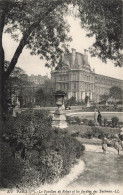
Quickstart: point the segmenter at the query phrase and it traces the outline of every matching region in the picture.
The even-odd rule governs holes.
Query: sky
[[[45,61],[41,60],[40,60],[39,56],[32,56],[30,55],[30,51],[27,49],[23,49],[23,51],[19,58],[17,65],[18,66],[22,68],[28,75],[34,74],[35,75],[43,75],[41,76],[48,75],[50,78],[50,73],[51,69],[46,67],[45,66]],[[86,37],[86,31],[80,27],[80,20],[76,18],[76,19],[72,17],[68,17],[67,19],[71,27],[70,28],[70,33],[69,33],[72,37],[73,40],[72,41],[70,44],[70,48],[68,49],[75,48],[77,52],[83,53],[84,51],[84,49],[88,49],[93,43],[94,42],[94,38],[90,38]],[[113,63],[110,61],[108,61],[106,65],[104,62],[103,64],[101,60],[96,57],[90,57],[90,55],[88,56],[89,60],[89,63],[92,69],[95,68],[95,72],[98,74],[104,75],[120,79],[123,79],[123,67],[115,67]],[[11,39],[10,35],[6,34],[4,34],[3,39],[3,45],[5,52],[5,59],[9,61],[10,61],[18,45],[19,44],[12,39]]]

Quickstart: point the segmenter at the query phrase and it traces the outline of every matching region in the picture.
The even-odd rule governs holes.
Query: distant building
[[[45,83],[45,81],[48,81],[49,80],[48,76],[37,75],[31,74],[31,76],[28,76],[28,80],[29,82],[33,82],[37,85],[41,85]]]
[[[22,107],[35,107],[36,101],[36,93],[39,89],[44,87],[45,82],[50,80],[47,76],[43,76],[39,75],[37,76],[33,75],[29,76],[25,74],[21,74],[20,76],[15,83],[13,83],[11,91],[13,91],[13,94],[11,94],[11,104],[13,105],[19,100],[21,108]]]
[[[72,96],[76,98],[76,100],[80,102],[85,100],[85,96],[89,96],[90,100],[95,102],[99,102],[100,96],[100,95],[107,94],[109,93],[109,89],[114,86],[117,86],[123,88],[123,80],[116,79],[111,77],[100,75],[95,73],[95,70],[91,70],[88,60],[87,50],[84,50],[84,54],[78,52],[77,53],[75,49],[72,49],[72,53],[66,54],[62,57],[62,64],[61,68],[57,67],[54,71],[51,72],[51,80],[54,90],[62,90],[68,93],[68,99],[72,97]]]

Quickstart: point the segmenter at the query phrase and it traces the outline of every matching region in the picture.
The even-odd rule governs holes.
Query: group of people
[[[114,138],[115,139],[112,139],[113,144],[114,142],[114,148],[118,151],[118,155],[120,153],[120,149],[123,150],[123,126],[120,130],[120,134],[119,135],[115,135]],[[107,147],[108,141],[106,137],[104,137],[102,143],[102,149],[105,154],[107,150]]]

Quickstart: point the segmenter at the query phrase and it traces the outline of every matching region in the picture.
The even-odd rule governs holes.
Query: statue
[[[98,125],[97,118],[97,109],[95,107],[94,117],[94,121],[95,125]]]
[[[16,117],[18,113],[21,113],[20,104],[19,99],[18,101],[18,96],[17,99],[15,103],[15,107],[13,109],[13,116]]]

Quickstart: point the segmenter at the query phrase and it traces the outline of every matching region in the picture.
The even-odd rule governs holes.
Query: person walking
[[[119,139],[121,140],[121,146],[123,151],[123,127],[119,130],[121,131],[119,135]]]
[[[102,149],[104,154],[106,154],[107,148],[107,139],[108,138],[104,137],[102,143]]]
[[[99,110],[98,111],[97,121],[101,127],[102,124],[102,116]]]
[[[121,145],[121,140],[120,140],[118,135],[116,133],[114,140],[113,138],[114,144],[114,148],[118,151],[118,155],[120,153]]]
[[[94,116],[94,122],[96,126],[97,124],[97,109],[95,107]]]

